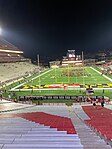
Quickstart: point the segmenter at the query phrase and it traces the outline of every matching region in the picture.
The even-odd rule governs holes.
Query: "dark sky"
[[[3,29],[3,37],[10,42],[11,42],[24,51],[24,55],[30,58],[35,59],[37,54],[39,53],[41,57],[50,58],[52,59],[61,57],[66,54],[67,49],[75,49],[79,54],[82,50],[87,53],[91,53],[95,52],[99,50],[107,50],[112,49],[112,0],[87,0],[89,1],[83,0],[0,0],[0,23]]]

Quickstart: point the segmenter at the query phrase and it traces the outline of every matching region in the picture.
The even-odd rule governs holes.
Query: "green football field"
[[[93,70],[93,69],[89,67],[85,67],[84,69],[81,67],[77,67],[79,68],[65,68],[51,69],[47,71],[48,72],[44,74],[44,73],[35,79],[31,82],[27,83],[27,85],[32,85],[47,84],[45,85],[50,84],[74,84],[72,83],[77,84],[111,84],[112,82],[110,81],[106,78],[97,72]]]
[[[74,67],[70,68],[66,68],[48,69],[36,75],[31,77],[28,79],[11,86],[11,90],[9,91],[15,91],[18,97],[19,96],[30,96],[49,95],[86,95],[86,91],[85,93],[86,88],[91,87],[95,88],[94,89],[94,95],[98,95],[98,96],[102,95],[111,97],[112,95],[112,79],[107,77],[108,76],[103,75],[97,70],[92,67],[83,67],[85,68],[79,67],[72,68]],[[52,86],[56,86],[57,87],[52,87]],[[63,86],[67,86],[66,88]]]

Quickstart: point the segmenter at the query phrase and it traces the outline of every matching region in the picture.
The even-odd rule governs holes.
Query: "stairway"
[[[69,115],[71,118],[72,122],[74,125],[77,133],[81,141],[82,146],[83,144],[84,149],[110,149],[112,148],[108,145],[107,145],[105,141],[98,136],[97,136],[95,132],[89,128],[79,116],[81,115],[78,115],[79,112],[76,112],[75,113],[74,107],[70,107],[72,108],[69,108]],[[87,115],[84,115],[84,114],[83,110],[82,112],[84,117],[87,117]],[[77,110],[79,111],[79,109]],[[82,115],[80,116],[82,117]],[[81,110],[80,112],[81,113]]]
[[[11,117],[9,118],[1,118],[0,123],[0,149],[83,149],[83,147],[80,142],[80,140],[77,134],[67,134],[67,132],[65,131],[57,131],[57,129],[55,128],[50,128],[49,126],[45,126],[41,124],[29,121],[19,117]]]

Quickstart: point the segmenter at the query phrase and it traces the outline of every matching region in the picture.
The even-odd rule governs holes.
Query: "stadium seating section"
[[[13,79],[21,77],[26,75],[27,74],[37,71],[38,71],[38,70],[37,66],[32,64],[28,62],[17,62],[13,63],[0,63],[0,81],[2,82]]]
[[[98,109],[95,109],[91,106],[83,106],[83,109],[87,115],[92,119],[90,120],[85,120],[85,121],[88,125],[96,130],[96,132],[98,132],[101,136],[105,137],[106,140],[111,140],[112,138],[112,111],[108,109],[100,107],[99,105],[97,108]]]
[[[62,131],[67,131],[68,134],[75,134],[76,132],[70,118],[67,118],[59,116],[49,114],[42,112],[34,112],[30,113],[20,114],[21,117],[31,121],[36,122],[40,124],[44,124],[46,126],[50,126],[50,128],[57,128],[57,130]]]

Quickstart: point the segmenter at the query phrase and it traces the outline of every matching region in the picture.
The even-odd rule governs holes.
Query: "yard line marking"
[[[112,79],[107,76],[103,74],[102,76],[112,82]],[[102,73],[95,69],[96,68],[90,67],[92,69],[97,72],[97,73],[101,75]]]

